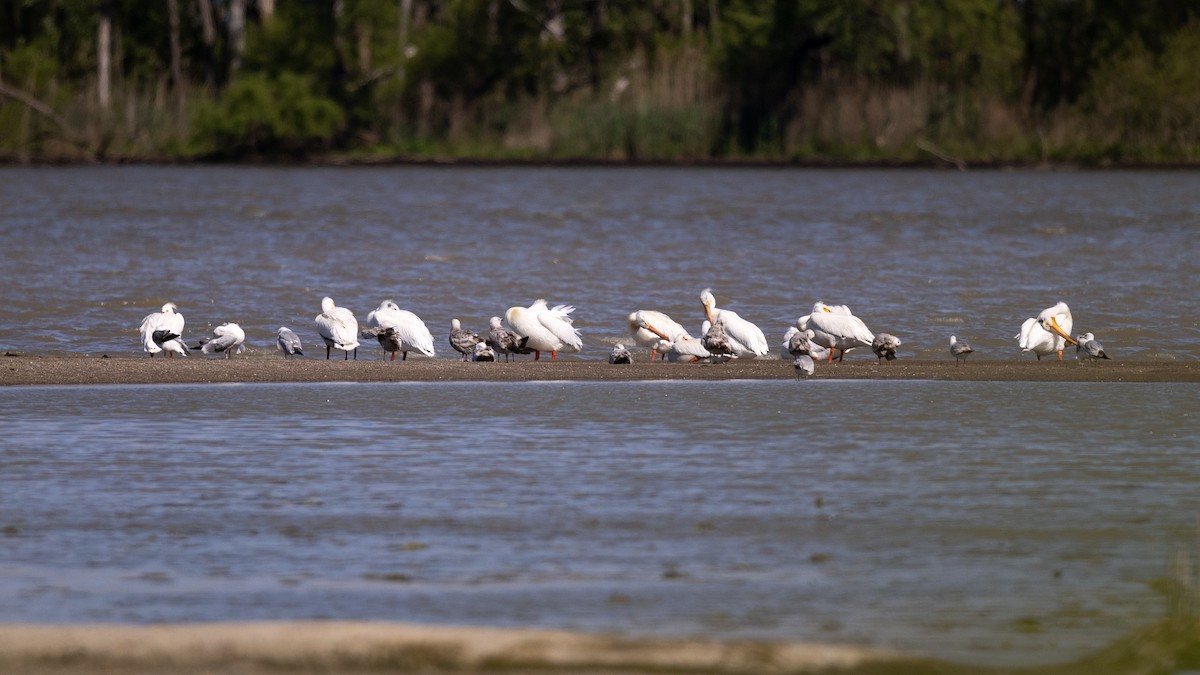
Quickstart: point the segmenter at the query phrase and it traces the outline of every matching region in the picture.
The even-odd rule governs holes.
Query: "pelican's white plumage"
[[[639,311],[631,315],[633,319],[630,326],[632,332],[635,326],[657,337],[657,348],[665,354],[667,360],[671,362],[694,362],[704,359],[708,359],[713,355],[705,349],[701,339],[693,338],[683,326],[673,321],[669,325],[672,332],[668,333],[649,320],[657,312]]]
[[[832,362],[835,350],[840,352],[837,359],[842,362],[846,351],[859,347],[871,347],[875,337],[862,320],[852,314],[851,310],[846,305],[831,305],[818,301],[814,305],[810,314],[798,319],[797,324],[801,330],[812,330],[814,334],[812,341],[829,349],[828,361]]]
[[[291,329],[282,326],[276,331],[277,339],[277,348],[287,357],[295,355],[303,355],[301,339]]]
[[[638,346],[650,348],[652,362],[658,354],[664,359],[670,350],[672,341],[679,335],[687,335],[687,331],[677,322],[664,313],[652,310],[640,310],[628,315],[627,321],[631,337]],[[660,332],[655,332],[642,324],[649,324]],[[662,339],[661,333],[671,337]]]
[[[236,323],[225,323],[214,328],[212,338],[201,341],[199,348],[204,354],[224,353],[226,359],[230,358],[231,354],[244,352],[245,331]]]
[[[967,357],[975,350],[967,343],[958,341],[953,334],[950,338],[950,353],[956,358],[956,368],[961,360],[964,365]]]
[[[368,313],[366,323],[371,335],[378,338],[385,350],[390,352],[393,361],[397,352],[402,352],[402,360],[406,360],[408,351],[415,351],[429,357],[435,357],[434,341],[432,335],[422,320],[412,312],[400,309],[396,303],[390,299],[384,301],[374,310]]]
[[[1044,310],[1035,318],[1029,318],[1023,324],[1020,333],[1015,336],[1022,351],[1033,351],[1039,361],[1045,355],[1057,353],[1060,362],[1062,358],[1062,351],[1067,344],[1078,344],[1070,335],[1073,325],[1072,315],[1066,303],[1060,302]]]
[[[186,356],[188,352],[187,348],[180,339],[184,328],[184,317],[176,312],[177,306],[171,301],[162,306],[159,312],[153,313],[145,317],[140,324],[139,329],[144,350],[153,357],[156,353],[166,350],[169,358],[176,353]]]
[[[358,323],[352,312],[348,309],[336,306],[333,300],[329,297],[324,297],[322,301],[322,313],[315,318],[318,332],[325,343],[327,348],[327,361],[332,347],[345,352],[345,358],[349,358],[349,352],[354,351],[356,359],[356,351],[359,346],[358,337]]]
[[[538,299],[528,308],[512,307],[507,310],[505,317],[512,328],[518,335],[528,338],[526,347],[535,351],[535,360],[539,360],[541,351],[549,351],[553,361],[558,351],[579,352],[582,348],[581,334],[574,328],[570,314],[576,309],[572,306],[559,305],[549,309],[544,299]]]
[[[716,308],[716,301],[711,289],[705,289],[701,294],[701,299],[708,321],[714,325],[720,323],[730,344],[731,354],[736,357],[751,358],[768,355],[770,349],[764,334],[756,325],[742,318],[735,312]]]

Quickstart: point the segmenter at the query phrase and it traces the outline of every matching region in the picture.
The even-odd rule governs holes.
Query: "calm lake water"
[[[1043,663],[1087,654],[1165,615],[1167,602],[1157,591],[1173,556],[1197,552],[1200,387],[1192,383],[726,382],[25,387],[0,389],[0,621],[119,622],[347,618],[828,641],[886,646],[981,663]],[[141,355],[135,326],[165,301],[177,302],[193,340],[223,321],[239,321],[249,335],[249,358],[272,358],[272,331],[288,324],[311,344],[321,295],[364,315],[386,297],[424,317],[442,348],[451,317],[477,329],[508,307],[541,298],[576,305],[586,359],[600,358],[625,334],[624,315],[637,308],[657,308],[698,329],[701,289],[712,286],[721,304],[762,325],[772,345],[815,300],[849,304],[873,328],[903,337],[902,358],[945,358],[949,334],[970,340],[984,359],[1022,359],[1012,339],[1022,320],[1061,299],[1072,305],[1077,331],[1094,331],[1116,359],[1200,359],[1200,298],[1193,287],[1200,264],[1200,174],[1188,172],[1003,172],[608,169],[330,169],[110,168],[0,169],[0,281],[8,291],[0,322],[0,348],[18,352]]]

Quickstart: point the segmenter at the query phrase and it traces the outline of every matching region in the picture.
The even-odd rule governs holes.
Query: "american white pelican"
[[[652,361],[657,357],[665,358],[675,337],[679,335],[687,335],[687,331],[677,322],[664,313],[652,310],[640,310],[628,315],[627,321],[631,337],[638,346],[650,348]],[[645,327],[643,323],[651,324],[658,332]],[[664,339],[660,337],[661,333],[672,337]]]
[[[1078,336],[1076,348],[1077,356],[1081,363],[1088,360],[1097,360],[1102,359],[1111,360],[1101,344],[1097,341],[1092,333],[1089,332],[1083,335]]]
[[[301,340],[293,331],[286,327],[281,327],[276,331],[277,339],[277,347],[283,354],[285,358],[289,358],[294,355],[303,355]]]
[[[462,360],[465,361],[475,353],[475,346],[486,341],[475,333],[462,328],[459,319],[455,318],[451,320],[451,330],[449,334],[449,342],[454,349],[463,355]]]
[[[390,360],[394,361],[397,352],[402,353],[402,361],[406,360],[408,351],[415,351],[429,357],[435,357],[434,343],[432,335],[422,320],[412,312],[400,309],[396,303],[390,299],[382,302],[379,307],[368,313],[366,323],[368,327],[364,334],[376,337],[384,350],[391,353]]]
[[[1057,353],[1060,363],[1065,345],[1074,345],[1078,342],[1070,336],[1073,321],[1069,307],[1061,301],[1055,305],[1042,311],[1036,318],[1029,318],[1023,323],[1020,334],[1014,336],[1019,342],[1019,347],[1024,351],[1033,351],[1039,360],[1046,355]]]
[[[752,323],[743,319],[735,312],[728,310],[718,309],[711,289],[705,289],[701,294],[701,299],[708,321],[713,325],[720,323],[725,334],[730,343],[731,352],[733,356],[753,358],[767,355],[769,351],[768,343],[762,331]]]
[[[633,360],[632,356],[628,349],[625,348],[623,344],[617,343],[613,348],[609,355],[608,360],[609,364],[631,364]]]
[[[540,352],[548,350],[551,354],[551,361],[555,360],[558,351],[579,352],[582,348],[581,334],[573,327],[570,315],[576,308],[562,304],[548,309],[545,299],[538,299],[528,308],[512,307],[507,310],[506,317],[509,324],[517,334],[528,338],[527,347],[535,351],[535,360],[540,360]]]
[[[968,343],[958,341],[953,334],[950,338],[950,353],[956,358],[956,368],[961,360],[964,365],[967,358],[974,350]]]
[[[205,354],[224,353],[226,359],[230,358],[231,354],[244,352],[245,331],[236,323],[226,323],[213,328],[213,338],[202,339],[196,349],[200,349]]]
[[[902,343],[899,338],[893,335],[885,333],[880,333],[874,339],[871,346],[872,350],[880,361],[885,360],[896,360],[896,350],[900,347]]]
[[[318,332],[325,343],[327,348],[327,360],[329,359],[331,347],[341,350],[346,354],[344,358],[348,359],[350,352],[354,351],[354,358],[357,359],[358,337],[358,323],[352,312],[348,309],[336,306],[333,300],[329,297],[324,297],[321,304],[322,313],[315,318]]]
[[[471,356],[472,361],[494,362],[496,359],[496,354],[492,347],[485,342],[479,342],[474,345]]]
[[[818,300],[814,305],[811,313],[797,320],[800,330],[812,330],[814,334],[812,341],[829,349],[828,361],[832,362],[835,350],[839,352],[838,360],[843,362],[846,351],[859,347],[871,347],[875,337],[862,321],[851,313],[850,309],[844,305],[828,305]]]
[[[170,358],[176,353],[188,356],[188,349],[180,340],[184,327],[184,317],[176,312],[177,306],[171,301],[162,306],[160,311],[146,316],[142,321],[139,328],[144,350],[152,356],[165,350]]]
[[[503,353],[508,363],[510,354],[526,354],[534,351],[527,347],[528,337],[519,336],[514,332],[503,327],[501,317],[493,316],[490,320],[490,329],[485,343],[496,352]]]

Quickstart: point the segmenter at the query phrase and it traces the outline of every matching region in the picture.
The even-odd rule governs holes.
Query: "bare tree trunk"
[[[680,6],[681,28],[682,35],[685,43],[689,42],[693,29],[694,14],[692,0],[680,0]]]
[[[201,21],[204,50],[205,85],[211,98],[217,95],[216,67],[216,30],[211,0],[196,0]]]
[[[412,10],[412,0],[400,0],[399,10],[398,27],[399,63],[397,71],[397,77],[402,87],[404,83],[406,74],[406,64],[408,57],[408,50],[409,46],[408,41]]]
[[[170,60],[171,81],[175,100],[175,121],[176,125],[182,124],[185,107],[185,91],[182,77],[180,32],[180,21],[178,0],[167,0],[169,16]]]
[[[111,1],[104,1],[102,5],[97,34],[97,85],[98,103],[101,110],[106,111],[110,108],[111,96],[111,71],[112,29],[113,9]]]
[[[245,0],[230,0],[229,4],[228,27],[229,43],[231,51],[230,69],[232,73],[236,73],[240,68],[245,48]]]
[[[261,22],[265,23],[273,16],[275,9],[275,0],[258,0],[259,13]]]

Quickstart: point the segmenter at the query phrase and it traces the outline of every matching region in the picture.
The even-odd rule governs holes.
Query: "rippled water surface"
[[[990,663],[1049,662],[1089,653],[1163,616],[1168,561],[1196,547],[1200,388],[1196,384],[729,382],[23,387],[0,388],[0,621],[115,622],[346,618],[851,642]],[[477,329],[508,307],[541,298],[575,305],[586,359],[600,358],[625,335],[624,316],[636,308],[660,309],[698,328],[700,289],[714,287],[720,302],[763,327],[772,344],[816,299],[848,304],[873,328],[903,337],[902,358],[943,358],[952,332],[992,359],[1021,358],[1012,339],[1023,319],[1061,299],[1072,305],[1077,332],[1094,331],[1117,359],[1199,359],[1200,176],[1190,172],[997,172],[630,169],[132,168],[0,169],[0,281],[6,289],[0,343],[7,352],[141,355],[136,324],[168,299],[179,304],[191,340],[226,320],[245,326],[252,358],[270,358],[273,329],[290,324],[310,345],[323,294],[363,315],[388,297],[425,318],[442,348],[451,317]]]
[[[627,633],[820,640],[889,646],[980,662],[1047,662],[1089,652],[1164,615],[1166,601],[1151,588],[1165,576],[1170,558],[1193,547],[1197,513],[1197,385],[814,381],[611,383],[252,385],[9,388],[0,390],[5,422],[1,478],[0,621],[111,622],[342,618],[569,628]]]
[[[980,358],[1019,358],[1013,338],[1024,319],[1062,299],[1074,311],[1076,332],[1092,331],[1119,358],[1200,358],[1200,297],[1193,285],[1200,269],[1200,172],[1002,172],[665,169],[433,168],[290,169],[207,167],[0,168],[0,283],[8,290],[0,324],[0,348],[20,351],[139,354],[135,329],[141,318],[173,300],[186,318],[191,341],[227,320],[241,323],[258,353],[269,353],[275,328],[289,324],[307,341],[317,340],[312,322],[324,294],[363,317],[387,297],[426,320],[443,351],[451,317],[479,331],[492,316],[539,298],[572,305],[586,344],[582,358],[597,358],[626,335],[624,316],[639,308],[664,310],[695,331],[703,318],[698,293],[712,286],[720,304],[761,325],[772,345],[817,300],[848,305],[874,329],[901,336],[908,356],[943,358],[950,333],[970,341]]]

